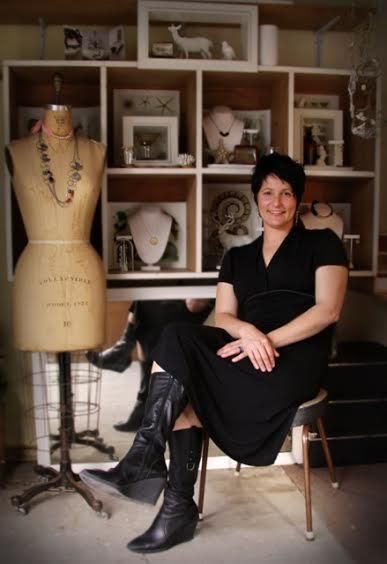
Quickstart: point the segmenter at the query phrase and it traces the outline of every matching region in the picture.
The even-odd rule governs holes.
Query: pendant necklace
[[[69,169],[66,187],[66,195],[64,200],[61,200],[58,196],[56,190],[56,184],[54,175],[50,168],[51,159],[48,153],[49,146],[43,139],[41,131],[39,131],[38,137],[38,141],[36,145],[40,160],[43,181],[44,181],[57,204],[62,207],[66,207],[72,202],[77,184],[81,180],[81,176],[80,172],[83,168],[79,158],[79,152],[77,136],[74,136],[74,149],[73,156],[69,164]]]
[[[333,209],[331,205],[329,203],[325,202],[320,202],[327,207],[327,213],[325,214],[320,212],[316,209],[316,205],[320,203],[318,200],[314,200],[311,205],[311,211],[313,215],[317,217],[324,218],[330,217],[333,213]]]
[[[157,246],[159,243],[159,238],[154,234],[152,234],[141,215],[140,214],[140,218],[143,225],[149,237],[148,239],[148,243],[152,246]]]
[[[211,114],[208,114],[208,116],[216,128],[219,133],[222,137],[228,137],[233,126],[235,122],[235,116],[233,116],[233,120],[230,125],[228,129],[226,131],[222,131],[212,117]]]

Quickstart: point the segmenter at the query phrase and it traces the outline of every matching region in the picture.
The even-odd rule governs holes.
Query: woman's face
[[[259,212],[265,226],[283,230],[291,229],[294,224],[297,207],[297,201],[290,184],[281,180],[274,175],[270,175],[264,181],[257,195],[257,203]]]

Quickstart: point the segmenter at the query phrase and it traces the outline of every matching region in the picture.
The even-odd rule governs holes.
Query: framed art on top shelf
[[[178,122],[177,117],[155,116],[126,116],[122,118],[123,128],[123,144],[124,146],[133,148],[133,163],[142,166],[161,166],[176,165],[178,154]]]
[[[140,67],[158,67],[186,69],[200,68],[215,69],[256,70],[258,59],[258,11],[257,6],[238,5],[198,2],[161,1],[157,0],[141,0],[138,4],[138,61]],[[165,57],[154,55],[154,44],[173,43],[172,60],[170,49]]]

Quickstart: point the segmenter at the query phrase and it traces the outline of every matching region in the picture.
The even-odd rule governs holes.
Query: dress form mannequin
[[[16,266],[13,292],[13,306],[15,346],[20,350],[54,352],[96,348],[104,343],[105,305],[105,276],[100,258],[89,242],[89,237],[93,216],[100,191],[105,158],[105,149],[100,143],[84,138],[75,139],[72,134],[71,111],[70,106],[47,106],[41,130],[33,135],[11,142],[7,149],[7,159],[16,196],[29,240]],[[41,154],[37,146],[42,142],[47,146],[48,164],[54,179],[55,194],[62,203],[58,203],[46,182],[43,173]],[[69,179],[76,146],[78,160],[81,164],[80,177],[74,186],[70,186],[75,192],[70,199]]]
[[[156,264],[162,258],[168,242],[172,224],[172,217],[164,212],[156,206],[152,205],[147,205],[139,208],[134,214],[130,215],[128,222],[135,246],[140,259],[146,264],[140,269],[153,271],[161,269]]]
[[[301,219],[304,225],[308,229],[321,229],[330,228],[342,240],[344,230],[344,226],[342,218],[334,212],[332,208],[329,204],[315,200],[312,203],[310,211],[302,215]]]
[[[243,133],[244,125],[243,121],[237,119],[230,108],[226,106],[216,106],[203,118],[203,128],[209,148],[214,151],[218,148],[220,139],[222,140],[225,148],[229,152],[233,151],[235,146],[241,143]]]

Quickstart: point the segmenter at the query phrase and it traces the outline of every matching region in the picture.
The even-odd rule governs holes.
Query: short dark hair
[[[299,205],[305,189],[305,182],[306,178],[303,166],[292,159],[287,155],[276,153],[275,152],[261,157],[254,170],[251,182],[251,188],[255,199],[263,183],[267,177],[272,175],[277,177],[281,180],[287,182],[291,187]]]

